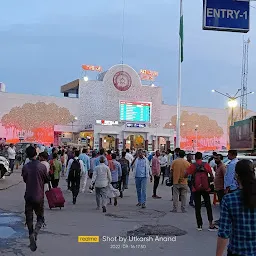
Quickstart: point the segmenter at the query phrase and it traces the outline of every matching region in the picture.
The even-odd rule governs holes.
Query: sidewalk
[[[19,168],[18,170],[14,170],[14,174],[13,172],[10,176],[6,176],[4,179],[0,179],[0,191],[3,190],[5,190],[16,185],[17,185],[24,181],[23,180],[21,176],[21,171]]]
[[[77,205],[73,205],[71,195],[66,189],[66,184],[63,178],[61,184],[66,200],[65,208],[61,210],[57,209],[49,210],[47,202],[45,202],[45,216],[47,225],[42,231],[39,237],[37,253],[32,253],[27,247],[28,243],[28,239],[20,239],[14,242],[9,249],[2,251],[2,255],[9,256],[14,256],[17,251],[22,255],[50,256],[55,255],[68,256],[85,255],[100,255],[104,252],[105,256],[120,255],[124,256],[139,255],[145,255],[149,256],[162,255],[174,256],[178,255],[187,256],[196,256],[201,255],[214,256],[216,245],[216,232],[209,232],[207,223],[206,210],[202,207],[202,214],[204,221],[204,231],[200,232],[196,231],[196,225],[194,209],[188,206],[188,212],[184,214],[180,213],[169,213],[172,208],[171,195],[171,190],[163,184],[159,186],[159,195],[163,197],[162,199],[152,199],[152,182],[148,187],[147,209],[142,209],[135,206],[137,202],[134,180],[130,180],[129,190],[125,190],[124,198],[118,200],[118,206],[108,206],[106,215],[96,209],[95,195],[87,193],[78,195]],[[1,208],[8,211],[13,211],[20,212],[24,211],[24,184],[22,183],[0,193]],[[178,235],[175,241],[123,242],[118,240],[119,236],[127,238],[131,234],[138,234],[134,230],[142,227],[142,232],[163,233],[167,232],[168,236]],[[100,243],[78,243],[78,236],[100,236]],[[218,218],[218,207],[213,207],[214,217]],[[103,241],[103,235],[107,239],[112,240],[117,238],[117,241]]]

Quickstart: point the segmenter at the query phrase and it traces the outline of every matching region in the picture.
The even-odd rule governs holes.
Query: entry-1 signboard
[[[249,0],[204,0],[203,21],[203,30],[215,30],[224,31],[241,32],[246,33],[249,31],[250,11],[250,5]]]

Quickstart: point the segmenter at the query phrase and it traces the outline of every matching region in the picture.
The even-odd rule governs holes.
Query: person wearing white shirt
[[[11,143],[7,151],[8,152],[9,166],[10,169],[12,173],[14,169],[14,165],[16,156],[16,151],[14,145]]]
[[[47,162],[48,158],[48,153],[46,152],[43,152],[39,153],[39,161],[45,166],[47,171],[47,175],[49,175],[50,167],[50,165],[48,161]],[[51,188],[50,187],[49,183],[47,184],[45,184],[45,191],[46,191]]]
[[[134,159],[133,155],[131,154],[129,149],[126,149],[126,153],[125,160],[126,158],[129,162],[130,166],[131,166]],[[129,171],[126,177],[126,182],[125,189],[128,189],[129,175]]]
[[[103,212],[106,212],[107,196],[107,192],[109,184],[111,184],[112,180],[110,169],[107,165],[104,164],[105,160],[104,156],[101,156],[99,160],[101,162],[100,163],[94,170],[92,179],[91,184],[92,184],[91,187],[94,186],[95,186],[96,197],[97,209],[98,211],[100,208],[100,202],[102,198],[102,206]]]
[[[163,177],[162,178],[162,182],[161,184],[163,185],[166,173],[166,171],[168,160],[165,152],[163,151],[161,156],[159,157],[161,170],[161,173]]]
[[[81,178],[84,174],[85,176],[85,171],[84,164],[82,160],[79,160],[80,151],[78,150],[76,150],[74,159],[70,159],[68,163],[67,170],[66,174],[67,178],[71,185],[69,189],[72,191],[73,197],[73,204],[76,204],[76,200],[79,193],[80,187]],[[71,179],[71,177],[69,177],[69,175],[72,165],[74,161],[74,160],[78,161],[80,165],[80,170],[81,170],[80,175],[81,176],[77,177]]]

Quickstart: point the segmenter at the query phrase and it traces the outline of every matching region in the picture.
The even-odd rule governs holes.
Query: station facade
[[[107,149],[142,148],[149,150],[174,148],[175,142],[176,106],[164,104],[162,98],[162,87],[144,85],[138,73],[128,65],[115,65],[108,70],[99,74],[97,80],[90,80],[86,81],[82,78],[61,86],[61,92],[65,97],[53,97],[4,93],[0,93],[1,108],[0,117],[0,138],[4,138],[9,142],[17,142],[21,140],[47,144],[53,143],[58,144],[72,142],[89,146],[96,149],[103,147]],[[227,148],[229,117],[228,111],[224,109],[213,109],[193,107],[182,107],[181,116],[181,147],[187,150],[210,150]]]

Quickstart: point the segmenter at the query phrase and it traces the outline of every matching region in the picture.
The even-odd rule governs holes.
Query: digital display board
[[[124,101],[120,101],[120,119],[121,121],[138,122],[147,122],[147,123],[151,122],[151,108],[152,104],[149,102],[140,102]]]

